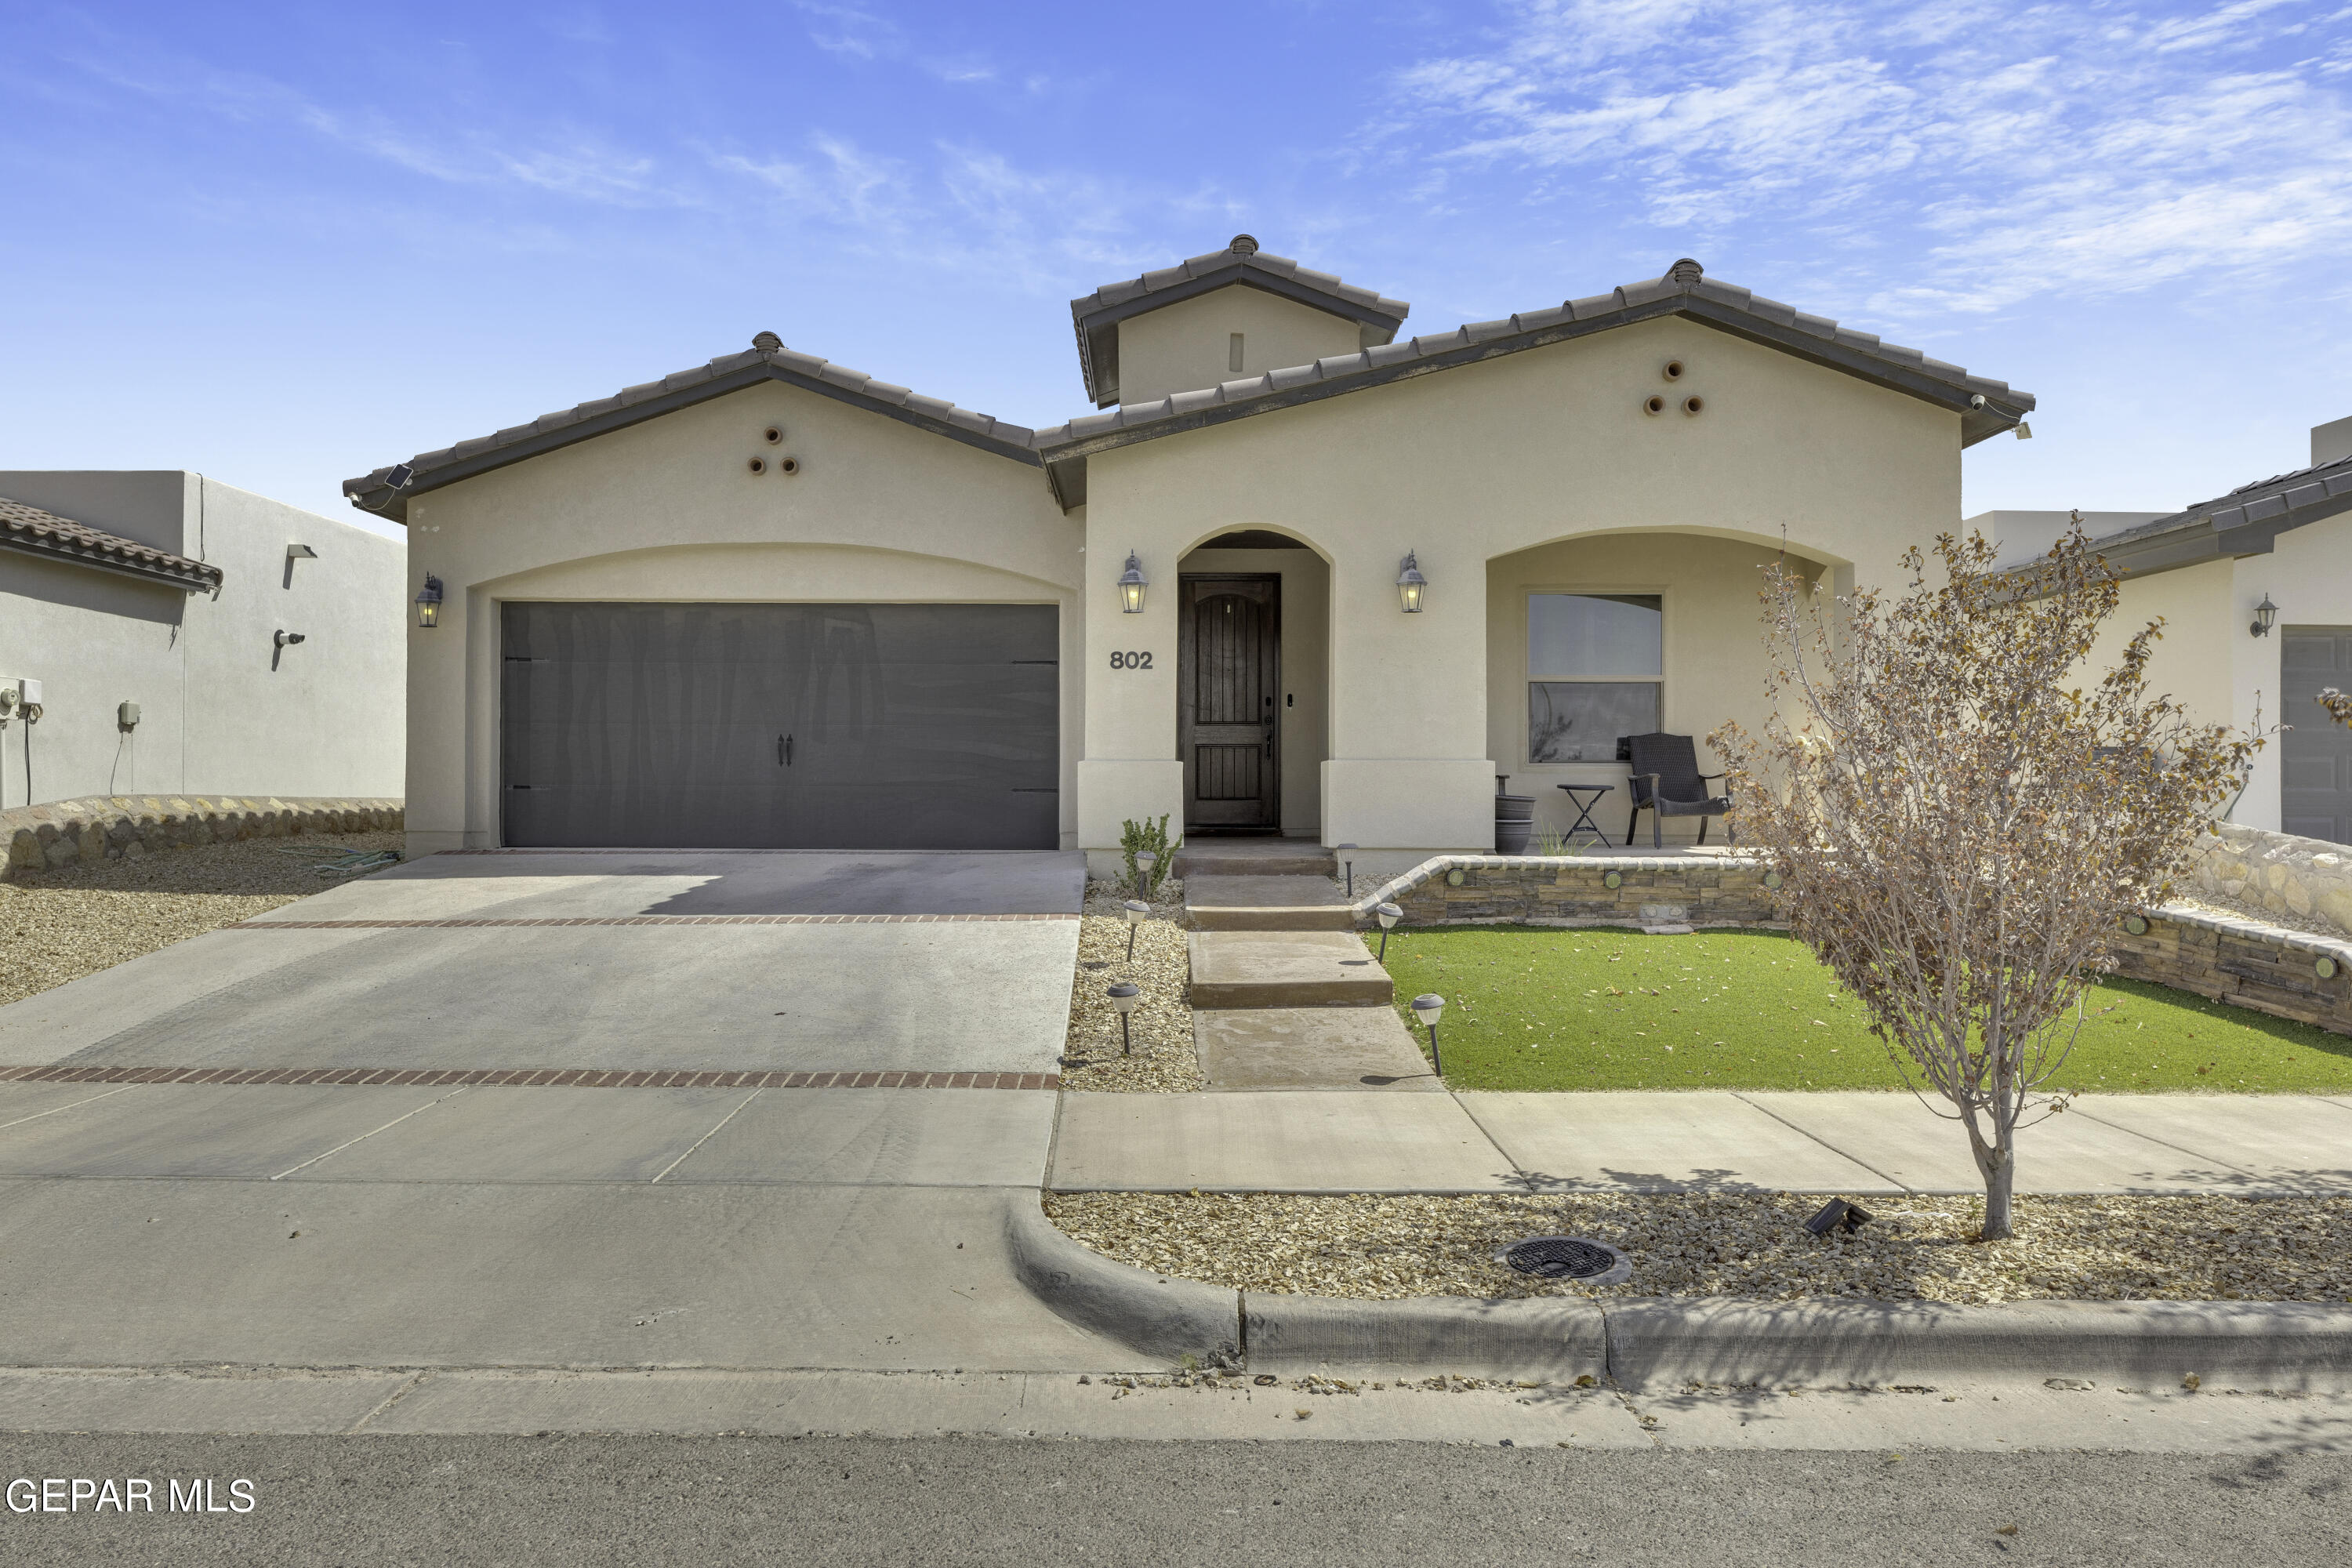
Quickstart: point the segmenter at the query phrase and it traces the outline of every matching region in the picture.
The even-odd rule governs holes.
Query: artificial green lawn
[[[1612,929],[1442,927],[1393,931],[1387,956],[1401,1012],[1414,994],[1438,991],[1449,1001],[1439,1029],[1447,1079],[1455,1088],[1500,1090],[1680,1089],[1895,1089],[1903,1087],[1884,1043],[1869,1033],[1863,1008],[1799,942],[1782,933],[1746,931],[1659,936]],[[2146,983],[2110,979],[2087,994],[2081,1037],[2051,1087],[2092,1091],[2352,1091],[2352,1038]]]

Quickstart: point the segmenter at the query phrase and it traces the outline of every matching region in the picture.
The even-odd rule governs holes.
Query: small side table
[[[1610,843],[1605,832],[1591,818],[1590,813],[1614,786],[1607,784],[1561,784],[1556,787],[1569,794],[1577,812],[1577,818],[1565,837],[1571,841],[1579,831],[1589,831],[1598,838],[1601,847],[1608,847]]]

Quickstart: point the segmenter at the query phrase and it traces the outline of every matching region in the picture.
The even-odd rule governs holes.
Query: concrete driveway
[[[13,1364],[670,1365],[1038,1368],[1117,1364],[1128,1358],[1042,1310],[1011,1275],[999,1238],[1011,1205],[1034,1203],[1050,1146],[1084,869],[1076,855],[834,856],[634,853],[434,856],[0,1009],[0,1064],[69,1064],[86,1082],[0,1082],[0,1305],[14,1325],[0,1359]],[[287,1079],[298,1069],[334,1069],[338,1082],[121,1083],[134,1066]],[[814,1072],[928,1087],[784,1088]],[[696,1087],[642,1087],[655,1074],[696,1074]],[[497,1082],[416,1081],[489,1071]]]

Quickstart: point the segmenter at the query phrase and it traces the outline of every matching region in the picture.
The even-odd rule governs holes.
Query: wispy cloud
[[[2343,252],[2352,238],[2352,110],[2344,88],[2352,12],[2291,0],[2246,0],[2187,15],[2155,16],[2126,5],[2008,8],[1976,0],[1933,7],[1686,0],[1515,0],[1489,46],[1416,62],[1399,76],[1412,109],[1387,139],[1439,169],[1513,173],[1539,193],[1574,186],[1626,205],[1649,223],[1686,236],[1821,241],[1833,269],[1901,311],[1997,310],[2047,290],[2121,290],[2193,275],[2208,287]],[[1906,257],[1902,276],[1872,276],[1878,251]]]

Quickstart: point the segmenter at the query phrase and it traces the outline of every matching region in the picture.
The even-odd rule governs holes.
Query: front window
[[[1602,763],[1616,760],[1618,738],[1658,731],[1662,711],[1663,604],[1657,595],[1537,594],[1528,596],[1528,759],[1531,763]]]

